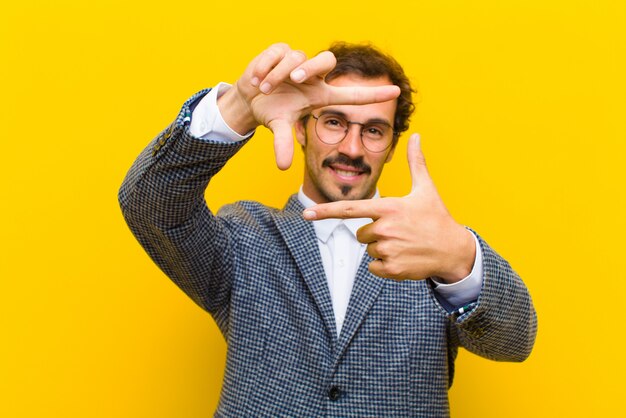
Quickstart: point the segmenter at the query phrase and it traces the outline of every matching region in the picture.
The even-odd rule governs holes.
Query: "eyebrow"
[[[351,121],[344,112],[332,109],[327,109],[320,112],[320,116],[325,115],[334,115],[342,118],[347,121],[354,122],[365,125],[374,124],[386,124],[393,128],[393,125],[387,120],[383,118],[376,118],[370,119],[364,122]]]

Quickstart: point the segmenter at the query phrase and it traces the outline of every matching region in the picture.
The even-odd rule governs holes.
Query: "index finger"
[[[318,77],[322,78],[334,68],[336,64],[336,57],[329,51],[323,51],[314,57],[307,60],[291,72],[290,76],[291,80],[297,83],[301,83],[314,78],[314,77]]]
[[[365,200],[356,200],[340,201],[322,204],[317,205],[307,209],[302,213],[305,220],[319,220],[331,218],[347,219],[352,218],[370,218],[374,220],[378,219],[382,215],[380,205],[381,199],[369,199]]]
[[[323,105],[357,105],[384,102],[396,99],[400,94],[400,88],[395,85],[369,86],[332,86],[328,85],[327,103]]]

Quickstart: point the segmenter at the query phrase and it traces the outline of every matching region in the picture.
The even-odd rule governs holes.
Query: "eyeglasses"
[[[393,130],[392,126],[385,122],[376,122],[364,123],[349,121],[339,115],[331,113],[327,113],[319,116],[311,115],[315,120],[315,130],[318,137],[324,144],[333,145],[340,143],[346,137],[351,125],[361,125],[360,135],[361,141],[365,149],[375,153],[382,152],[389,148],[393,142],[393,138],[397,133]]]

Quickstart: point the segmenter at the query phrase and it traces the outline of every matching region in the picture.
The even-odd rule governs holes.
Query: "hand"
[[[309,60],[303,52],[292,50],[287,44],[276,44],[271,46],[252,61],[236,84],[218,100],[218,105],[226,123],[241,134],[246,133],[260,125],[264,125],[274,133],[274,147],[277,166],[283,170],[290,167],[293,156],[293,141],[292,128],[296,121],[316,108],[336,104],[365,104],[393,100],[399,96],[400,90],[397,86],[363,87],[337,87],[327,84],[323,77],[335,67],[337,61],[331,52],[325,51]]]
[[[370,263],[369,270],[378,276],[395,279],[407,279],[420,280],[435,276],[447,283],[451,283],[461,280],[471,272],[475,257],[475,242],[472,233],[454,220],[443,203],[428,172],[420,144],[419,134],[412,134],[408,144],[408,159],[412,180],[412,190],[406,197],[334,202],[317,205],[304,211],[304,218],[310,220],[317,220],[329,218],[372,218],[373,222],[359,229],[356,236],[359,242],[367,244],[367,251],[375,260]]]

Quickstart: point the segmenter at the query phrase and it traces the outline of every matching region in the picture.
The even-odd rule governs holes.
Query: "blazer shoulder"
[[[244,230],[251,232],[265,233],[269,230],[275,230],[275,218],[284,216],[283,211],[256,201],[246,200],[243,200],[224,205],[217,211],[217,217],[227,225],[231,230],[238,230],[240,234]]]

